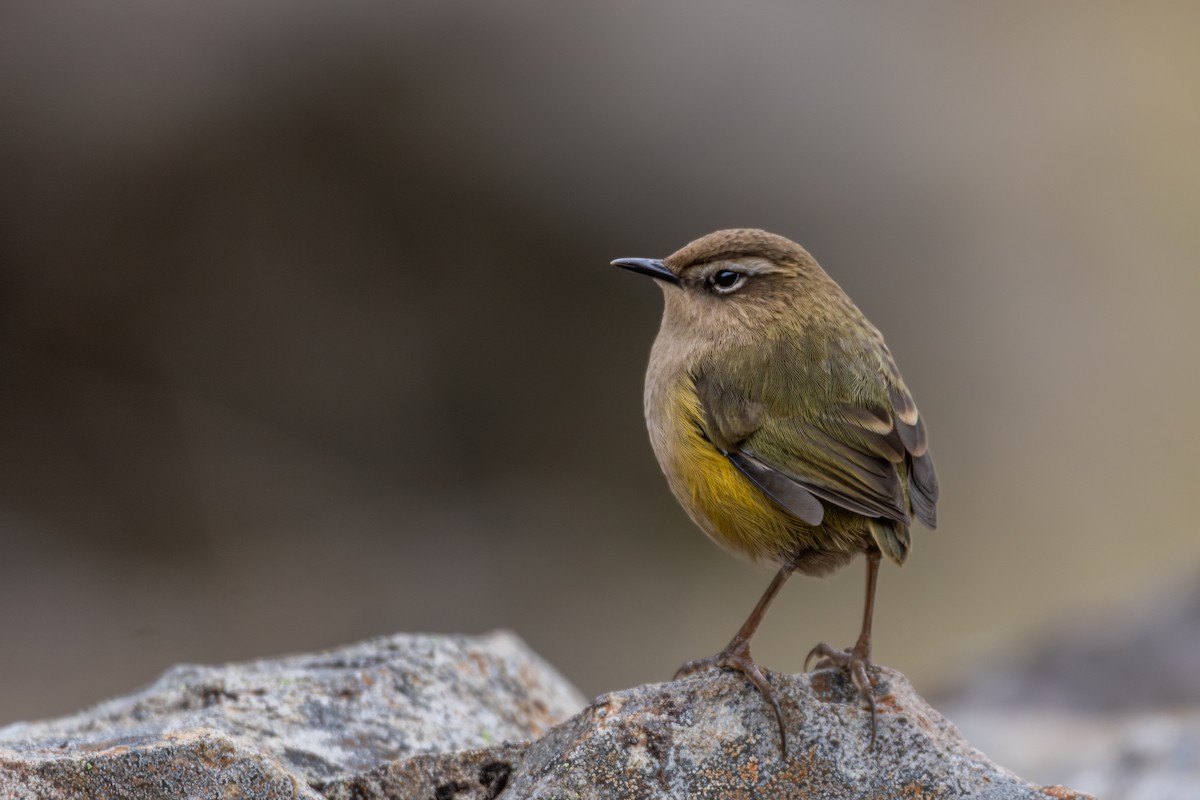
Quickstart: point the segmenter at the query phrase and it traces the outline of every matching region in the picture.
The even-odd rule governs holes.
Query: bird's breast
[[[670,377],[652,372],[648,376],[646,390],[646,416],[652,447],[673,494],[694,522],[711,538],[722,546],[756,560],[782,561],[794,552],[806,535],[817,530],[796,519],[774,504],[738,470],[704,434],[703,415],[694,384],[685,370]]]

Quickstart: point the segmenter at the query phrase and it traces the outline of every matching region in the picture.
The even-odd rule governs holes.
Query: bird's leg
[[[853,647],[843,651],[837,650],[825,642],[821,642],[809,652],[805,660],[805,671],[813,659],[817,659],[817,669],[835,666],[845,667],[861,697],[865,699],[871,715],[871,737],[869,749],[873,749],[876,737],[877,723],[877,713],[874,689],[866,669],[871,666],[871,633],[876,585],[881,555],[877,548],[872,547],[866,551],[867,567],[866,594],[862,627],[859,638]]]
[[[674,678],[678,679],[700,670],[712,667],[732,669],[742,672],[772,707],[780,730],[781,748],[786,759],[787,753],[786,732],[782,709],[777,691],[773,688],[758,665],[752,660],[749,648],[749,641],[759,626],[766,611],[794,569],[789,561],[781,567],[749,616],[730,642],[722,651],[710,657],[687,662],[677,670]]]

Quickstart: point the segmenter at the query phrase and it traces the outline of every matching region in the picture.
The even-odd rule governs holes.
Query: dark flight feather
[[[810,525],[816,526],[822,523],[824,516],[824,507],[814,494],[802,485],[779,471],[770,468],[744,452],[732,453],[723,453],[742,474],[778,505]]]

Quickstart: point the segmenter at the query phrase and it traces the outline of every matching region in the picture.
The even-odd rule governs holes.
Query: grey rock
[[[300,780],[297,775],[252,742],[239,740],[218,730],[202,728],[178,733],[165,733],[158,737],[129,737],[91,746],[70,742],[10,750],[0,749],[0,798],[7,800],[41,800],[52,798],[66,800],[168,798],[243,798],[317,800],[320,796]]]
[[[639,687],[602,696],[585,708],[577,692],[510,633],[479,637],[394,636],[323,653],[217,667],[178,667],[142,691],[65,719],[0,728],[0,798],[239,798],[476,800],[542,798],[966,798],[1018,800],[1083,797],[1062,787],[1037,788],[996,765],[966,743],[952,724],[924,703],[900,673],[877,668],[879,727],[875,749],[869,750],[869,718],[841,670],[769,677],[784,695],[791,753],[782,758],[776,722],[760,695],[737,674],[713,670],[682,681]]]
[[[771,674],[772,684],[784,694],[790,757],[782,759],[777,722],[758,693],[739,675],[714,671],[682,681],[640,687],[600,697],[585,710],[533,745],[512,777],[505,798],[595,798],[618,797],[661,798],[961,798],[1021,800],[1086,797],[1063,787],[1038,787],[1025,782],[970,747],[953,725],[924,702],[900,673],[877,667],[878,735],[871,751],[869,713],[860,704],[852,684],[841,669],[798,675]]]
[[[332,651],[216,667],[184,666],[173,668],[144,690],[59,720],[11,725],[0,730],[0,798],[179,797],[308,798],[371,772],[381,765],[428,754],[464,752],[462,771],[477,763],[471,753],[507,742],[535,739],[585,704],[577,691],[511,633],[496,633],[481,637],[401,635],[377,639]],[[511,748],[501,748],[479,768],[511,756]],[[492,766],[490,775],[507,768]]]
[[[511,743],[487,749],[423,755],[385,763],[363,774],[337,780],[317,787],[327,800],[370,800],[374,799],[405,800],[409,798],[427,800],[492,800],[504,791],[516,766],[524,756],[529,743]]]

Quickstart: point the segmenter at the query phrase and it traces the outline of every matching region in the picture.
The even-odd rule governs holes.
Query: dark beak
[[[680,284],[680,278],[668,268],[661,260],[642,258],[621,258],[611,262],[611,264],[676,285]]]

